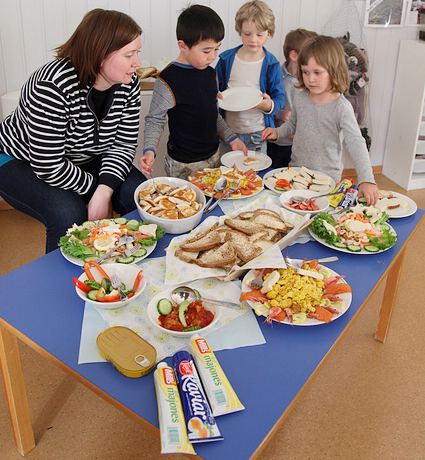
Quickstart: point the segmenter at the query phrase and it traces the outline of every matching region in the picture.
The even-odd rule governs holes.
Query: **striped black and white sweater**
[[[130,84],[118,84],[113,86],[109,92],[106,110],[101,120],[97,118],[94,112],[91,93],[92,84],[81,90],[76,72],[68,59],[58,59],[47,64],[32,74],[22,89],[17,109],[0,124],[0,150],[17,159],[30,162],[32,169],[38,178],[53,186],[73,191],[81,195],[94,191],[96,181],[92,175],[82,170],[79,166],[88,162],[98,155],[102,155],[99,183],[107,185],[115,190],[125,179],[131,168],[135,153],[139,126],[140,102],[140,88],[136,72]]]

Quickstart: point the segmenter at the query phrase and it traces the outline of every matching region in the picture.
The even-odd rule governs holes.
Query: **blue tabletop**
[[[383,253],[363,255],[342,253],[315,242],[290,246],[283,251],[293,258],[318,258],[336,255],[340,259],[330,265],[337,273],[344,274],[354,293],[351,306],[344,315],[331,323],[312,327],[298,327],[275,323],[271,326],[263,323],[264,318],[257,318],[267,343],[263,345],[220,351],[215,354],[245,408],[245,411],[218,417],[217,422],[224,440],[219,442],[198,444],[194,446],[197,453],[206,459],[219,459],[249,458],[285,411],[356,314],[374,287],[384,275],[391,262],[422,218],[424,211],[419,209],[413,216],[391,220],[391,224],[398,234],[398,244]],[[123,376],[107,363],[99,363],[78,365],[79,346],[84,309],[84,302],[76,295],[72,277],[81,275],[81,268],[70,263],[57,250],[0,278],[0,290],[2,294],[0,317],[67,366],[152,424],[158,427],[158,416],[152,372],[143,378],[133,379]],[[174,235],[164,235],[150,257],[162,257],[166,246]],[[139,217],[135,211],[127,217]]]

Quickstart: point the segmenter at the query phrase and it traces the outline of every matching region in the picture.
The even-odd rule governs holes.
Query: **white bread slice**
[[[299,183],[304,185],[307,186],[311,183],[311,180],[308,180],[301,176],[297,176],[293,178],[293,182],[295,183]]]
[[[293,182],[292,184],[292,188],[295,190],[306,190],[308,187],[304,184],[302,184],[298,182]]]
[[[330,186],[332,182],[332,180],[331,178],[327,179],[318,179],[314,178],[312,182],[314,184],[322,185],[326,185]]]
[[[255,222],[233,218],[229,218],[224,220],[224,224],[235,230],[239,231],[248,235],[252,235],[264,229],[264,226],[260,224]]]
[[[199,257],[195,261],[196,264],[202,267],[212,268],[217,267],[221,267],[235,263],[237,257],[233,247],[230,242],[226,242],[219,247],[206,251]]]
[[[251,221],[261,224],[265,227],[280,231],[281,232],[286,233],[287,229],[285,222],[280,219],[273,216],[267,213],[264,213],[260,211],[256,212]]]
[[[220,246],[221,242],[220,236],[218,235],[216,231],[212,231],[208,233],[203,237],[192,242],[180,245],[180,249],[191,252],[198,251],[204,251]]]
[[[330,184],[332,181],[332,180],[329,176],[321,174],[314,173],[314,179],[317,180],[321,180],[325,181],[325,180],[329,182]]]
[[[313,191],[327,191],[329,189],[329,185],[311,184],[313,185],[310,185],[309,189]]]
[[[312,178],[314,177],[314,173],[308,168],[304,166],[302,166],[299,171],[301,175],[303,175],[305,177],[310,176],[308,177]]]

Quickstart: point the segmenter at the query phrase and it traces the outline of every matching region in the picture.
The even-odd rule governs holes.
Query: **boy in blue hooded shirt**
[[[222,93],[227,89],[244,86],[257,88],[261,92],[262,100],[256,107],[242,111],[226,111],[222,113],[228,125],[232,130],[246,145],[249,150],[259,150],[263,153],[267,154],[267,144],[261,140],[261,131],[267,127],[274,127],[274,116],[278,114],[285,104],[285,95],[282,83],[283,79],[280,64],[276,57],[264,48],[266,41],[274,36],[275,28],[275,18],[273,12],[265,2],[256,0],[245,3],[237,12],[235,18],[235,28],[242,40],[242,45],[224,52],[220,54],[216,69],[219,82],[219,89]],[[220,153],[223,154],[231,150],[228,145],[220,143]]]

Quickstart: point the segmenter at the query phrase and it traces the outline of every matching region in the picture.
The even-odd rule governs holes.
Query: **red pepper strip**
[[[96,298],[98,301],[105,302],[111,302],[120,301],[121,299],[120,295],[118,291],[114,290],[109,294],[105,294],[105,291],[103,287],[101,287],[96,294]]]
[[[105,278],[110,279],[108,275],[101,267],[97,262],[93,261],[89,261],[84,264],[84,270],[86,275],[89,280],[94,281],[96,281],[95,280],[91,272],[91,266],[95,266],[102,275]]]
[[[87,293],[91,290],[92,290],[92,288],[88,286],[75,277],[73,277],[73,282],[75,286],[84,292]]]
[[[138,287],[143,276],[143,270],[140,270],[136,277],[136,278],[134,282],[133,287],[132,289],[134,293],[135,293]]]

